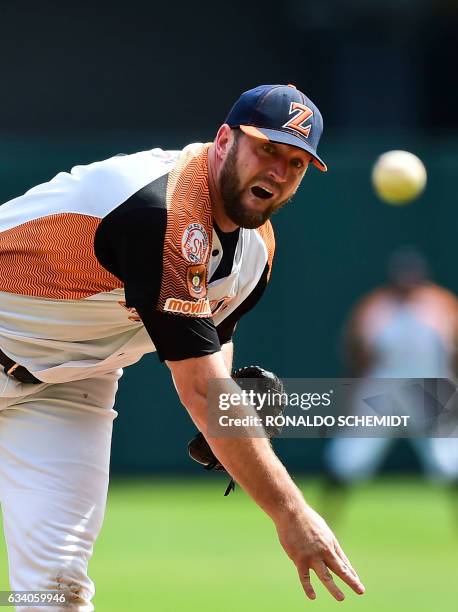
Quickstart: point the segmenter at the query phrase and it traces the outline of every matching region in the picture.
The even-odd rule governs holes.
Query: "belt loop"
[[[14,363],[7,371],[6,369],[6,374],[10,376],[13,376],[14,372],[19,366],[19,364],[18,363]]]
[[[0,349],[0,362],[6,375],[15,379],[22,383],[29,384],[38,384],[42,382],[38,379],[30,372],[23,366],[15,362],[10,358]]]

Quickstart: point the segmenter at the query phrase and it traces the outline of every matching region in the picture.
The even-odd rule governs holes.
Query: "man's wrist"
[[[301,492],[294,483],[285,469],[285,485],[282,491],[279,492],[271,506],[266,511],[276,525],[283,523],[293,522],[306,516],[310,509]]]

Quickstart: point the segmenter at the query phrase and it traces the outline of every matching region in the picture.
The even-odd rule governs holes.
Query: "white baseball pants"
[[[47,590],[70,589],[72,604],[64,608],[57,606],[48,609],[53,610],[88,612],[94,610],[91,600],[95,591],[93,582],[88,576],[88,563],[103,521],[108,487],[112,424],[117,414],[113,408],[118,380],[122,370],[88,379],[69,383],[29,385],[19,383],[0,372],[0,497],[8,555],[11,590],[43,591]],[[19,612],[43,612],[46,608],[29,605],[15,608]]]
[[[342,437],[329,440],[325,453],[325,460],[330,471],[336,476],[345,481],[362,480],[372,477],[380,466],[395,440],[391,438],[362,438]],[[425,471],[429,477],[447,482],[458,480],[458,438],[412,438],[408,440],[420,457]]]

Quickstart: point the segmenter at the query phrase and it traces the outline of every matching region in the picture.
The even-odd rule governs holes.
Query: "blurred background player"
[[[359,378],[457,378],[458,300],[452,292],[428,280],[428,265],[424,257],[413,248],[405,247],[394,252],[388,262],[388,283],[363,297],[351,314],[344,338],[344,352],[348,376]],[[330,440],[325,449],[326,482],[324,507],[330,520],[337,518],[348,487],[356,482],[373,477],[396,439],[390,438],[361,438],[341,437]],[[418,455],[427,476],[448,482],[456,498],[458,479],[458,440],[454,438],[426,438],[412,437],[408,440]]]

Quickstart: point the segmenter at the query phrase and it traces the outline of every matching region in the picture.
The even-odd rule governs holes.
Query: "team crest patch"
[[[200,264],[198,265],[192,265],[188,267],[187,272],[187,284],[189,293],[192,297],[199,298],[203,298],[207,295],[206,277],[207,269],[205,264]]]
[[[187,226],[182,236],[181,247],[183,256],[189,261],[194,264],[199,264],[204,262],[207,258],[209,247],[209,240],[205,228],[199,223],[192,223]]]

